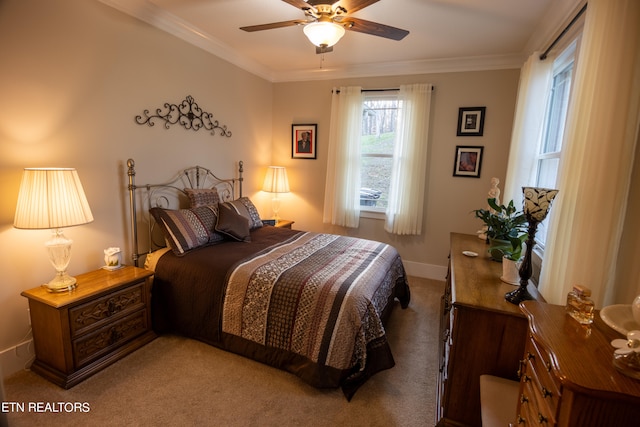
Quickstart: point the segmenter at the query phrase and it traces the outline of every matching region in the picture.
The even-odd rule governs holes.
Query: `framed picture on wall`
[[[317,124],[292,124],[292,158],[305,159],[316,159],[317,137]]]
[[[459,108],[457,136],[483,136],[483,132],[486,108],[487,107],[463,107]]]
[[[464,177],[470,177],[479,178],[481,169],[483,149],[483,146],[457,146],[456,148],[454,168],[453,176]]]

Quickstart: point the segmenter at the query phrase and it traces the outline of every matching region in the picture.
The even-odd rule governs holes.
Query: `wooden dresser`
[[[77,276],[77,288],[70,292],[51,293],[41,286],[21,293],[28,298],[36,357],[31,369],[51,381],[64,388],[69,388],[154,339],[156,335],[152,330],[150,312],[150,295],[153,272],[136,267],[127,266],[114,271],[98,270]]]
[[[589,327],[582,326],[566,314],[563,306],[528,301],[521,304],[522,311],[529,317],[530,333],[522,365],[517,425],[526,426],[543,426],[610,427],[640,425],[640,380],[630,378],[617,371],[612,364],[614,348],[610,344],[611,340],[624,337],[610,328],[596,315],[594,324]]]
[[[481,426],[480,393],[480,376],[486,374],[518,381],[519,363],[524,352],[528,328],[527,320],[519,307],[504,300],[504,294],[516,288],[499,280],[502,272],[501,264],[490,259],[485,242],[474,235],[451,233],[449,271],[441,306],[441,343],[439,351],[440,360],[437,395],[436,421],[439,426]],[[529,290],[536,298],[542,300],[535,287],[530,285]],[[464,256],[463,251],[477,252],[477,257]]]

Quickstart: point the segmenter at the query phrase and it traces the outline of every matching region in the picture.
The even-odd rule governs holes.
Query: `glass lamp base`
[[[272,202],[273,218],[276,222],[276,224],[280,221],[279,212],[280,205],[280,201],[276,192],[276,196],[272,198]]]
[[[50,261],[56,271],[56,276],[48,283],[44,285],[50,292],[65,292],[75,289],[76,285],[76,279],[68,275],[66,271],[70,261],[72,240],[65,237],[61,229],[54,229],[52,235],[52,239],[45,244],[49,254]]]
[[[633,352],[626,354],[614,354],[613,361],[613,365],[618,371],[631,378],[640,379],[640,354]]]
[[[53,279],[43,286],[50,292],[67,292],[72,290],[76,288],[76,279],[70,276],[65,272],[59,272]]]

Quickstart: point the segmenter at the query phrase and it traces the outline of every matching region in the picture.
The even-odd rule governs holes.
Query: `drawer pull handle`
[[[545,398],[554,396],[552,395],[554,394],[543,386],[541,390],[542,396]]]
[[[546,364],[547,371],[550,372],[551,372],[552,368],[551,364],[552,363],[548,362]]]
[[[109,341],[110,345],[113,345],[114,344],[122,338],[122,333],[118,332],[115,328],[111,328],[110,333],[110,337]]]
[[[518,424],[522,424],[526,423],[526,419],[524,419],[519,413],[517,417],[517,422]]]
[[[111,316],[117,312],[117,307],[115,301],[112,299],[111,298],[108,302],[107,309],[107,316]]]
[[[535,355],[529,352],[527,352],[527,360],[530,360],[535,359]]]
[[[527,363],[527,359],[521,359],[520,361],[519,359],[519,364],[517,374],[518,379],[523,377]]]
[[[538,413],[538,420],[540,424],[546,424],[548,421],[546,417],[545,417],[540,413]]]
[[[525,374],[525,375],[522,376],[522,382],[526,383],[527,382],[531,381],[531,377]]]
[[[528,402],[529,401],[528,397],[524,394],[522,394],[520,398],[520,402],[523,404]]]

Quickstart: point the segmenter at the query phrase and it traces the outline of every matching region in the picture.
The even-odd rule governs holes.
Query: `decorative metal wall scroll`
[[[170,125],[178,124],[188,130],[192,130],[197,131],[201,128],[211,131],[212,136],[218,130],[221,136],[231,137],[232,133],[228,130],[226,125],[220,125],[218,121],[212,119],[212,114],[202,110],[190,95],[179,104],[164,103],[164,107],[167,111],[163,113],[160,108],[156,109],[156,114],[149,116],[149,110],[144,110],[144,119],[140,114],[135,117],[136,124],[154,126],[155,124],[153,120],[157,119],[164,121],[164,128],[169,129]]]

